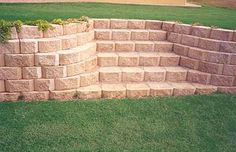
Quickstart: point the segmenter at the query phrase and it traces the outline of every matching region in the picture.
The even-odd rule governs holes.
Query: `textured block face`
[[[110,30],[96,30],[95,33],[95,39],[98,40],[110,40],[111,39],[111,35],[114,33]]]
[[[177,23],[173,22],[163,22],[162,29],[162,30],[166,31],[171,32],[174,30],[174,25]]]
[[[199,45],[197,46],[203,49],[214,51],[219,51],[220,47],[220,45],[221,41],[217,40],[210,39],[200,38],[199,41]]]
[[[170,32],[172,33],[167,33],[167,39],[169,42],[176,43],[180,43],[182,38],[182,34],[174,33]]]
[[[206,60],[208,55],[208,52],[205,50],[200,49],[196,48],[190,48],[188,52],[188,57],[199,60]]]
[[[144,80],[144,71],[140,68],[122,68],[122,81],[125,82],[140,82]]]
[[[185,81],[187,76],[187,70],[181,69],[183,68],[173,67],[170,67],[166,68],[166,81],[174,82]]]
[[[181,56],[180,61],[180,66],[185,67],[192,69],[198,69],[199,65],[199,61],[195,59],[193,59],[186,57]]]
[[[79,98],[82,99],[97,99],[101,98],[102,94],[101,87],[98,85],[91,85],[93,86],[83,87],[79,88],[78,90]]]
[[[112,33],[112,40],[123,41],[130,40],[131,38],[131,32],[128,30],[113,30]]]
[[[188,35],[182,35],[182,37],[181,44],[194,47],[197,46],[198,46],[199,41],[199,37],[192,36]]]
[[[149,32],[149,40],[156,41],[163,41],[167,39],[167,33],[165,31],[161,31],[151,30]]]
[[[77,51],[66,51],[59,54],[59,64],[62,65],[66,65],[75,63],[80,61],[80,53]]]
[[[139,20],[129,20],[128,23],[128,28],[131,29],[145,29],[145,21]]]
[[[134,53],[127,54],[125,53],[121,53],[117,54],[119,55],[119,61],[118,65],[121,66],[138,66],[139,64],[139,58],[138,54]]]
[[[15,27],[12,27],[11,30],[11,34],[10,39],[18,39],[18,35]]]
[[[77,45],[79,46],[85,44],[89,41],[89,39],[93,39],[91,38],[90,37],[89,35],[91,35],[86,32],[84,33],[78,33],[77,36]],[[94,40],[94,32],[93,34],[93,38]]]
[[[78,75],[84,72],[85,72],[85,62],[81,62],[79,63],[71,64],[66,67],[67,69],[67,76],[69,76],[69,77]]]
[[[54,79],[36,79],[34,82],[36,92],[37,91],[51,91],[55,89]]]
[[[99,73],[97,72],[93,72],[95,73],[91,73],[81,74],[80,77],[80,86],[83,87],[96,84],[99,80]]]
[[[236,31],[234,31],[233,40],[235,43],[236,41]]]
[[[39,52],[43,52],[41,53],[48,52],[53,52],[60,51],[61,49],[61,40],[56,38],[49,38],[47,39],[42,39],[38,41],[39,48]]]
[[[198,26],[193,26],[192,29],[192,35],[200,37],[207,38],[210,36],[211,28],[210,27]]]
[[[112,83],[117,82],[121,82],[121,79],[122,73],[120,68],[111,67],[109,68],[100,68],[99,72],[99,76],[100,82],[112,82],[110,83],[114,82]]]
[[[199,65],[199,69],[197,70],[204,72],[214,74],[222,74],[223,70],[223,64],[210,63],[208,62],[200,61]]]
[[[38,30],[38,27],[36,26],[23,25],[21,28],[21,32],[19,34],[19,38],[22,39],[31,39],[42,38],[43,36],[43,32]]]
[[[225,93],[234,94],[236,93],[236,87],[228,87],[220,86],[222,87],[218,87],[217,91]]]
[[[17,101],[20,95],[20,93],[0,93],[0,101],[9,102]]]
[[[236,65],[236,55],[231,55],[230,64],[235,65]]]
[[[150,52],[154,51],[154,43],[153,42],[145,41],[138,41],[140,42],[136,42],[135,47],[135,51],[140,52]]]
[[[93,57],[92,57],[89,59],[85,61],[85,71],[90,71],[88,72],[96,70],[98,63],[97,61],[97,57],[95,56]]]
[[[62,91],[51,91],[50,94],[50,99],[55,100],[70,100],[74,99],[76,94],[76,90],[64,90]]]
[[[13,67],[29,67],[34,66],[34,54],[5,54],[5,61],[6,66]]]
[[[24,39],[20,41],[21,51],[21,53],[26,54],[32,54],[38,52],[38,42],[36,40],[32,39]]]
[[[62,78],[55,79],[55,89],[58,90],[67,90],[76,89],[80,87],[80,79],[77,75],[76,77],[72,77]]]
[[[100,52],[113,52],[114,50],[114,42],[104,41],[103,42],[101,41],[99,42],[97,42],[97,51]]]
[[[115,51],[118,52],[127,52],[134,51],[135,50],[135,46],[134,42],[128,42],[123,41],[119,42],[115,42]]]
[[[102,97],[105,98],[111,99],[116,98],[116,99],[125,98],[126,96],[126,87],[124,85],[120,84],[103,84],[102,87]]]
[[[205,84],[209,84],[210,82],[211,74],[201,72],[197,71],[189,70],[187,76],[187,81],[198,83]]]
[[[47,91],[42,92],[38,92],[34,91],[35,92],[23,92],[22,95],[23,96],[25,101],[39,101],[42,100],[40,101],[44,100],[48,100],[49,98],[49,92]]]
[[[173,88],[174,86],[173,95],[176,96],[186,96],[195,94],[196,89],[195,88],[195,87],[190,84],[184,83],[178,83],[180,84],[176,83],[172,83]]]
[[[5,84],[4,80],[0,80],[0,92],[5,92]]]
[[[160,82],[165,81],[166,70],[164,68],[156,67],[145,67],[144,70],[144,81],[149,81]]]
[[[233,31],[232,30],[220,29],[212,29],[211,33],[210,38],[215,39],[226,41],[228,41],[232,40],[233,35]]]
[[[165,42],[156,42],[155,45],[154,51],[157,52],[171,52],[173,49],[173,43]]]
[[[76,34],[77,33],[78,25],[77,23],[69,23],[71,24],[67,24],[63,25],[63,34],[66,35]]]
[[[106,29],[110,28],[110,20],[108,19],[95,19],[94,22],[94,28],[97,29]]]
[[[37,53],[39,54],[35,54],[35,65],[37,66],[41,65],[39,66],[52,66],[59,65],[59,54],[53,53]]]
[[[21,68],[15,67],[0,67],[0,80],[17,80],[22,78]]]
[[[173,88],[170,84],[166,83],[148,83],[148,84],[150,88],[150,96],[162,96],[160,97],[167,96],[172,96],[173,92]]]
[[[77,36],[75,35],[71,35],[69,36],[65,36],[61,37],[62,49],[64,50],[77,47]]]
[[[49,67],[44,67],[42,68],[43,78],[49,79],[54,78],[61,78],[66,77],[67,71],[66,72],[66,67],[64,66],[53,66]]]
[[[98,65],[102,67],[109,66],[114,66],[118,65],[118,55],[114,53],[101,53],[103,54],[98,54]]]
[[[161,54],[160,61],[160,66],[175,66],[179,65],[179,63],[180,57],[176,55],[172,54]]]
[[[148,20],[146,22],[146,29],[153,30],[161,30],[163,22],[162,21]]]
[[[232,86],[233,85],[234,77],[230,76],[216,75],[212,75],[211,78],[211,84],[217,86]]]
[[[29,92],[34,90],[34,85],[33,80],[7,80],[6,83],[6,91],[11,92]]]
[[[196,89],[195,93],[198,94],[209,94],[213,93],[217,91],[217,87],[209,85],[196,84],[192,84]]]
[[[110,22],[111,29],[126,29],[128,26],[128,21],[127,20],[117,19],[111,19]]]
[[[175,24],[174,28],[174,32],[176,33],[185,34],[189,35],[191,33],[192,27],[191,25],[185,24]]]
[[[63,27],[64,26],[60,25],[53,24],[52,27],[54,28],[49,28],[49,29],[43,32],[43,34],[45,38],[49,38],[63,35]]]
[[[131,33],[131,40],[141,41],[144,40],[142,41],[149,40],[149,32],[145,30],[132,30]]]
[[[189,47],[188,47],[184,45],[178,44],[174,44],[173,46],[173,50],[176,54],[186,56],[188,55]]]
[[[24,67],[23,70],[23,78],[26,79],[38,79],[42,77],[42,74],[41,67]]]
[[[130,98],[137,98],[146,97],[150,95],[150,89],[148,85],[144,84],[127,84],[127,97]]]
[[[0,43],[0,54],[9,53],[14,53],[12,54],[16,53],[20,53],[19,42],[19,40],[10,40],[6,43]]]
[[[215,63],[226,64],[230,62],[230,54],[221,52],[220,53],[218,52],[205,52],[207,53],[207,57],[206,61]]]
[[[222,42],[220,45],[220,51],[223,52],[232,53],[236,53],[236,42]]]
[[[0,54],[0,67],[3,67],[5,64],[4,54]]]
[[[141,66],[158,66],[160,62],[160,56],[158,56],[158,55],[154,53],[155,54],[145,53],[140,53],[139,64]]]

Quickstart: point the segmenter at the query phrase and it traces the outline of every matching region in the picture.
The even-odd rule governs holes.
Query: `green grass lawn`
[[[168,7],[154,6],[130,5],[106,4],[92,3],[64,3],[62,4],[0,4],[0,18],[8,20],[15,20],[19,19],[24,20],[33,20],[41,18],[44,19],[51,20],[55,18],[75,18],[84,15],[91,17],[98,18],[121,18],[144,19],[156,19],[165,20],[180,21],[186,23],[194,23],[198,22],[204,25],[221,27],[223,28],[236,29],[236,9],[222,8],[213,7],[209,6],[204,6],[201,8]]]
[[[236,152],[236,96],[220,94],[207,95],[200,96],[182,97],[154,98],[150,98],[135,100],[128,99],[118,100],[85,101],[63,102],[44,102],[26,103],[22,102],[16,103],[0,103],[0,151],[3,152],[59,152],[98,151],[131,151],[136,152],[140,151],[191,152]]]

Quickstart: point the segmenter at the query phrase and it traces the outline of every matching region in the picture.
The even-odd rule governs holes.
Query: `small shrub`
[[[5,42],[10,39],[11,35],[11,30],[12,26],[11,22],[9,22],[4,20],[0,20],[0,42]]]
[[[51,23],[53,24],[64,25],[65,23],[66,22],[61,19],[59,17],[58,19],[54,19]]]
[[[28,25],[38,26],[38,30],[43,31],[45,31],[49,29],[50,28],[54,28],[52,26],[48,21],[44,20],[38,20],[34,21],[28,21],[24,23]]]
[[[18,21],[15,21],[12,23],[13,25],[16,29],[17,33],[20,33],[22,25],[23,25],[23,22],[20,20],[16,20]]]

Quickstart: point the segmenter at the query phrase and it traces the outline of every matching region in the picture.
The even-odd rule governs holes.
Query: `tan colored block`
[[[92,57],[85,61],[85,71],[90,71],[88,72],[96,70],[97,68],[98,63],[97,56],[93,56],[95,57]]]
[[[100,53],[96,56],[98,56],[98,65],[102,67],[109,66],[117,66],[118,64],[118,55],[115,53]]]
[[[34,85],[33,80],[6,80],[6,91],[9,92],[29,92],[34,90]]]
[[[31,39],[42,38],[43,36],[43,32],[38,30],[38,27],[37,26],[23,25],[21,28],[21,30],[18,36],[19,36],[20,39]]]
[[[183,34],[173,33],[174,32],[171,32],[167,33],[167,39],[169,42],[176,43],[181,43],[182,35]]]
[[[173,67],[169,67],[167,68],[166,69],[166,81],[174,82],[185,81],[186,81],[187,75],[187,70],[183,69],[184,68]]]
[[[156,41],[163,41],[167,39],[167,33],[168,32],[164,31],[150,30],[149,33],[149,40]]]
[[[146,30],[132,30],[131,33],[131,40],[142,41],[149,40],[149,32]]]
[[[208,38],[210,36],[211,28],[210,27],[202,26],[193,26],[192,29],[192,35],[204,38]]]
[[[169,22],[165,21],[164,23],[163,21],[162,30],[166,31],[171,32],[174,30],[174,24],[175,26],[176,22]]]
[[[199,40],[200,38],[195,36],[187,35],[182,35],[182,37],[181,44],[194,47],[198,46],[199,42]]]
[[[180,61],[180,66],[192,69],[198,69],[199,65],[199,60],[193,59],[187,57],[181,56]]]
[[[128,26],[128,20],[118,19],[111,19],[110,22],[111,29],[126,29]]]
[[[135,43],[135,51],[140,52],[153,52],[154,50],[154,43],[150,41],[139,41]]]
[[[10,53],[14,54],[15,53],[20,53],[20,50],[19,45],[20,47],[19,42],[19,40],[9,40],[5,43],[0,43],[0,54]]]
[[[221,41],[217,40],[202,38],[199,39],[199,45],[197,46],[203,49],[214,51],[219,51],[220,47],[220,45]]]
[[[24,97],[24,101],[40,101],[44,100],[44,101],[49,99],[49,92],[48,91],[40,92],[35,91],[31,92],[23,92],[22,95]]]
[[[66,66],[51,66],[49,67],[42,67],[42,70],[43,78],[49,79],[54,78],[61,78],[66,77],[67,72],[66,70]]]
[[[185,34],[189,35],[191,33],[192,29],[192,25],[184,24],[175,24],[174,28],[174,32],[176,33]]]
[[[80,46],[74,49],[75,50],[79,51],[80,53],[80,61],[82,61],[91,57],[95,55],[96,53],[96,44],[94,43],[87,43],[86,45]]]
[[[112,40],[123,41],[130,40],[131,38],[131,31],[129,30],[112,30]]]
[[[224,41],[226,42],[221,42],[220,47],[220,51],[223,52],[232,53],[236,53],[236,42],[228,42]]]
[[[136,53],[119,53],[118,56],[119,54],[119,58],[118,65],[121,66],[138,66],[139,64],[139,55]]]
[[[120,52],[128,52],[136,50],[135,49],[135,43],[131,41],[118,41],[120,42],[115,42],[115,51]]]
[[[76,77],[72,77],[60,78],[55,79],[55,89],[58,90],[67,90],[76,89],[80,87],[80,77],[78,76],[74,76]]]
[[[59,38],[61,38],[61,45],[63,50],[69,49],[77,47],[77,36],[75,35],[71,35],[67,36],[63,36]]]
[[[60,36],[64,35],[63,34],[63,26],[62,25],[52,24],[52,28],[50,28],[45,31],[43,31],[43,34],[44,38],[50,38]]]
[[[83,87],[96,84],[99,80],[99,72],[91,72],[93,73],[89,73],[81,74],[80,77],[80,86]]]
[[[69,76],[69,77],[78,75],[84,72],[85,72],[85,62],[82,62],[78,63],[67,65],[66,69],[67,67],[67,76]]]
[[[168,53],[162,53],[158,54],[160,55],[160,66],[175,66],[179,65],[180,56],[174,54]]]
[[[0,67],[0,80],[17,80],[22,78],[21,68],[17,67]]]
[[[92,38],[89,38],[90,37],[88,32],[83,32],[85,33],[78,33],[77,36],[77,44],[78,46],[83,45],[90,41],[90,39],[92,39]],[[94,39],[94,35],[93,33],[93,39]]]
[[[223,70],[223,64],[219,64],[213,63],[208,62],[200,61],[199,65],[199,69],[198,69],[199,71],[213,74],[222,74]]]
[[[38,66],[54,66],[59,65],[59,54],[55,53],[39,53],[35,54],[35,65]]]
[[[142,82],[144,79],[144,71],[140,68],[136,68],[134,67],[130,68],[124,67],[126,68],[122,68],[122,81],[125,82]]]
[[[18,34],[15,27],[12,27],[11,30],[11,34],[10,38],[11,40],[14,39],[18,39]]]
[[[95,32],[96,31],[92,30],[85,33],[87,33],[87,42],[90,42],[94,40],[95,38]]]
[[[115,47],[114,44],[114,42],[110,41],[99,41],[96,43],[97,47],[97,51],[100,52],[113,52]]]
[[[150,88],[150,96],[154,96],[152,97],[159,96],[161,97],[166,96],[172,96],[173,92],[173,86],[169,85],[171,84],[165,83],[148,83],[148,84]]]
[[[230,55],[229,53],[217,52],[209,52],[211,51],[207,52],[207,57],[206,61],[216,63],[226,64],[230,62]]]
[[[151,30],[161,30],[161,29],[163,22],[162,21],[154,20],[146,20],[146,24],[145,28]]]
[[[159,67],[144,67],[144,81],[151,81],[160,82],[165,81],[165,78],[166,72],[165,68]]]
[[[80,61],[80,52],[76,50],[70,50],[66,51],[63,51],[59,52],[59,64],[62,65],[66,65],[76,63]]]
[[[146,84],[127,84],[127,97],[130,98],[137,98],[146,97],[150,95],[150,89],[148,85]]]
[[[233,31],[232,30],[222,29],[212,29],[211,33],[210,38],[215,39],[227,41],[231,41],[233,36]]]
[[[172,83],[173,88],[174,86],[173,95],[176,96],[185,96],[194,95],[196,90],[196,89],[193,85],[186,83]]]
[[[4,57],[5,55],[4,54],[0,54],[0,67],[4,67],[5,65],[5,61]]]
[[[211,78],[211,82],[209,82],[213,85],[220,86],[232,86],[233,85],[234,77],[230,76],[216,75],[212,75]]]
[[[196,83],[192,84],[196,89],[196,92],[194,93],[199,94],[211,94],[215,92],[217,92],[217,87],[209,85],[195,84]]]
[[[102,97],[105,98],[111,99],[116,98],[116,99],[125,98],[126,96],[126,87],[124,85],[120,84],[103,84],[102,87]]]
[[[76,90],[64,90],[62,91],[51,91],[50,94],[50,99],[55,100],[73,100],[75,98],[76,94]]]
[[[100,82],[109,82],[111,83],[114,82],[112,83],[117,82],[121,82],[122,74],[122,72],[120,68],[114,67],[110,67],[108,68],[100,68],[99,72],[99,76]]]
[[[38,44],[37,40],[33,39],[23,39],[21,40],[20,41],[21,53],[24,54],[29,54],[33,53],[31,54],[38,52]]]
[[[41,67],[23,67],[23,78],[26,79],[37,79],[42,77],[42,74]]]
[[[34,66],[34,54],[5,54],[5,62],[6,66],[13,67],[27,67],[25,66],[29,67]]]
[[[156,53],[141,53],[139,54],[140,56],[139,61],[139,65],[142,66],[158,66],[160,62],[160,56]]]
[[[155,42],[155,46],[154,51],[157,52],[172,52],[173,50],[173,43],[165,42]]]
[[[224,93],[232,94],[236,94],[236,87],[230,87],[220,86],[222,87],[218,87],[218,91]]]
[[[208,52],[208,51],[202,49],[194,48],[190,47],[189,51],[188,52],[188,57],[199,60],[203,61],[201,60],[207,60]]]
[[[35,89],[35,91],[51,91],[55,89],[55,86],[54,79],[35,79],[34,83]]]
[[[0,80],[0,92],[5,92],[5,84],[4,80]]]
[[[95,30],[95,39],[98,40],[111,40],[111,39],[113,32],[112,31],[108,29],[109,30],[105,29],[103,30]]]
[[[82,99],[97,99],[101,98],[102,94],[101,87],[98,85],[91,85],[93,86],[83,87],[79,88],[78,90],[79,98]]]
[[[92,30],[93,26],[93,22],[92,23],[88,22],[90,23],[84,22],[79,22],[81,23],[77,23],[77,33],[88,32],[86,31]],[[92,25],[90,25],[91,23]],[[92,28],[90,27],[92,26]]]
[[[45,39],[40,39],[38,42],[38,46],[39,52],[43,53],[52,52],[60,51],[62,49],[61,44],[61,40],[57,38],[43,38]]]
[[[20,93],[11,93],[3,92],[5,93],[0,93],[0,101],[9,102],[17,101],[20,95]]]
[[[97,29],[106,29],[110,28],[110,20],[108,19],[95,19],[94,22],[94,28]]]
[[[131,29],[145,29],[145,21],[141,20],[129,20],[128,23],[128,28]]]
[[[174,44],[173,47],[173,51],[178,55],[187,56],[188,55],[189,47],[184,45],[178,44]]]
[[[210,82],[211,74],[201,72],[192,70],[189,70],[187,76],[187,81],[194,82],[194,83],[209,84]]]
[[[69,35],[76,34],[77,33],[78,25],[77,23],[71,23],[63,25],[63,34],[65,35]]]

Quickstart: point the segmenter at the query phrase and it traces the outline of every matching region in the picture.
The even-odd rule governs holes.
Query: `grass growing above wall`
[[[236,135],[236,96],[219,94],[183,97],[151,98],[141,99],[106,100],[96,101],[53,102],[19,103],[0,103],[0,151],[7,152],[36,152],[38,151],[48,152],[103,151],[132,151],[136,152],[141,151],[193,152],[205,151],[214,152],[236,152],[236,147],[235,143]]]
[[[200,8],[169,7],[153,6],[131,5],[108,4],[93,3],[62,3],[58,4],[0,4],[0,19],[13,20],[19,20],[17,19],[26,20],[34,20],[41,19],[52,20],[56,18],[77,18],[84,15],[91,17],[98,18],[122,18],[145,19],[154,19],[167,20],[180,21],[186,23],[200,23],[204,25],[221,27],[223,28],[236,29],[236,9],[220,8],[218,7],[204,6]]]

